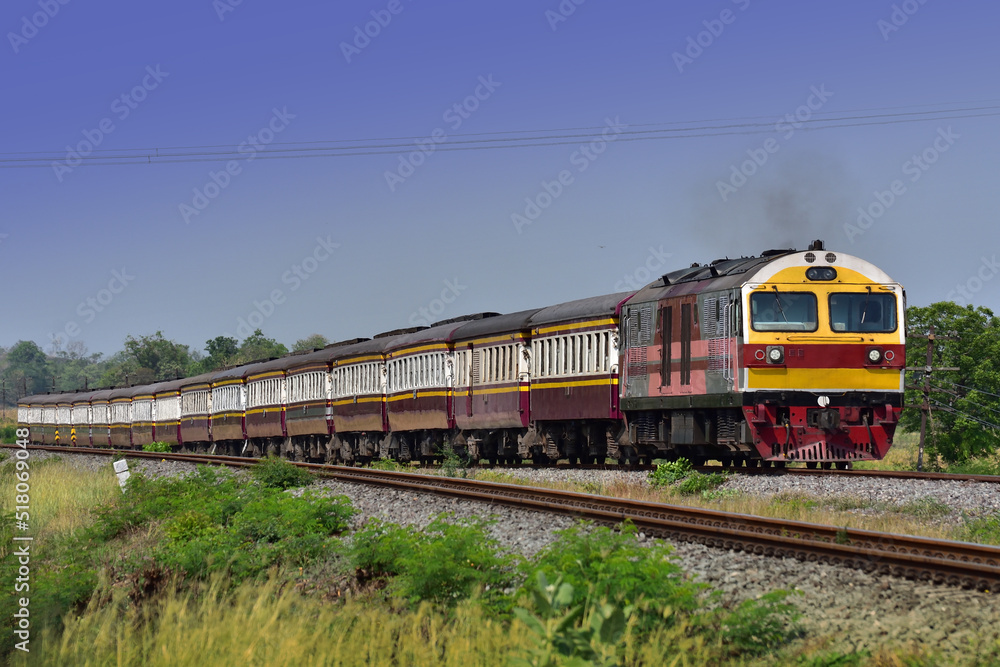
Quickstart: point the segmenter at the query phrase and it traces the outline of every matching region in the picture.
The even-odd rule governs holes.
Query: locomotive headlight
[[[867,354],[867,359],[870,364],[875,364],[879,363],[882,359],[883,354],[881,349],[873,347],[868,349]]]
[[[779,364],[783,362],[784,358],[784,353],[783,346],[768,346],[766,352],[768,363],[775,364]]]

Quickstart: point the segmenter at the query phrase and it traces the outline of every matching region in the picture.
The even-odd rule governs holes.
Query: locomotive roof
[[[567,321],[572,321],[598,317],[618,316],[621,305],[636,293],[630,291],[576,300],[540,309],[529,320],[529,326],[534,327],[541,325]]]
[[[888,276],[874,265],[845,253],[826,252],[821,241],[817,241],[806,251],[791,249],[768,250],[757,257],[747,257],[736,259],[721,259],[705,265],[698,265],[668,273],[646,286],[635,295],[634,302],[644,302],[679,295],[724,290],[741,286],[748,282],[765,280],[777,270],[799,263],[814,263],[818,266],[851,266],[875,282],[892,282]]]

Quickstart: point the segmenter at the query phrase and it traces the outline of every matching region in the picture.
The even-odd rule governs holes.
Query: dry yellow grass
[[[52,536],[71,532],[90,523],[92,509],[121,493],[115,476],[109,464],[106,472],[96,473],[85,473],[62,460],[37,461],[29,456],[27,460],[29,492],[29,534],[35,538],[37,544],[43,545]],[[4,504],[14,500],[19,479],[15,477],[14,449],[6,449],[9,458],[4,462],[0,479],[0,495],[4,500]]]

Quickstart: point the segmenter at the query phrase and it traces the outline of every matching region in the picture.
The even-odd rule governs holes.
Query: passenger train
[[[699,464],[711,459],[738,465],[848,466],[855,461],[883,458],[891,444],[902,406],[905,359],[905,291],[879,268],[857,257],[827,250],[817,240],[805,251],[769,250],[756,257],[717,260],[668,273],[639,291],[605,295],[507,314],[483,313],[333,344],[324,348],[183,379],[132,387],[23,397],[17,417],[36,443],[129,449],[160,441],[179,449],[259,456],[274,452],[288,457],[352,464],[385,457],[405,461],[434,459],[449,447],[475,461],[602,462],[609,458],[625,463],[685,457]]]

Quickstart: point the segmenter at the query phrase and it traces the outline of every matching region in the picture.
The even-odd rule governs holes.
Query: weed
[[[160,441],[147,444],[142,447],[144,452],[149,452],[168,453],[172,452],[172,448],[170,444]]]
[[[985,544],[1000,544],[1000,514],[992,513],[987,515],[975,517],[963,515],[963,524],[957,531],[957,539],[964,541]]]
[[[409,466],[406,466],[392,459],[378,459],[370,462],[367,467],[371,469],[392,472],[404,472],[410,470]]]
[[[755,600],[744,600],[732,611],[724,613],[720,620],[723,641],[733,655],[759,654],[785,643],[792,638],[802,634],[797,622],[801,615],[795,606],[785,601],[792,592],[780,590],[768,593]]]
[[[452,606],[481,590],[485,600],[499,603],[503,588],[510,585],[517,558],[500,552],[495,539],[488,535],[489,521],[476,517],[458,520],[448,514],[441,514],[422,530],[373,520],[354,536],[350,557],[361,584],[373,579],[391,579],[390,591],[413,606],[425,600]]]
[[[832,510],[846,512],[856,510],[873,508],[875,504],[870,501],[857,496],[836,496],[829,499],[828,505]]]
[[[719,473],[715,473],[705,474],[694,472],[680,482],[677,487],[682,494],[691,495],[698,495],[716,488],[726,482],[726,475]]]
[[[904,514],[908,514],[923,520],[934,520],[943,518],[950,515],[952,511],[951,507],[935,498],[927,497],[909,501],[897,507],[895,511]]]
[[[975,458],[959,463],[953,463],[948,466],[947,473],[974,475],[1000,475],[1000,461],[995,457],[987,458]]]
[[[251,476],[264,486],[269,488],[286,489],[311,484],[314,480],[313,474],[280,457],[268,457],[251,467]]]
[[[693,610],[699,606],[698,596],[704,587],[687,579],[672,555],[673,549],[658,542],[645,547],[639,543],[634,525],[626,522],[618,532],[608,528],[582,524],[558,532],[558,539],[542,551],[528,568],[528,572],[542,571],[551,581],[560,576],[575,590],[573,604],[583,604],[589,598],[629,606],[643,605],[639,624],[648,631],[663,622],[662,611],[668,608],[683,611]],[[522,592],[530,595],[530,584]]]
[[[666,487],[688,476],[694,471],[691,462],[685,458],[680,458],[675,461],[662,463],[658,464],[656,470],[650,473],[649,480],[650,485],[656,488]]]
[[[534,585],[529,588],[534,611],[521,607],[515,609],[514,614],[529,629],[534,646],[527,652],[528,658],[515,660],[510,664],[530,667],[561,664],[557,656],[568,658],[570,663],[603,666],[618,665],[618,646],[635,611],[631,606],[622,607],[612,604],[587,602],[575,604],[576,592],[571,584],[563,582],[561,575],[551,585],[543,571],[537,571]]]
[[[467,457],[460,456],[449,442],[445,442],[438,452],[442,459],[441,469],[444,475],[452,478],[457,477],[460,469],[462,478],[467,478],[467,468],[469,461]]]
[[[710,501],[715,500],[730,500],[738,498],[743,494],[737,489],[733,489],[718,489],[702,491],[701,496],[704,500]]]
[[[795,512],[803,512],[813,510],[820,506],[818,500],[814,497],[803,494],[791,492],[784,492],[772,496],[770,502],[772,506],[786,510],[790,513]]]

